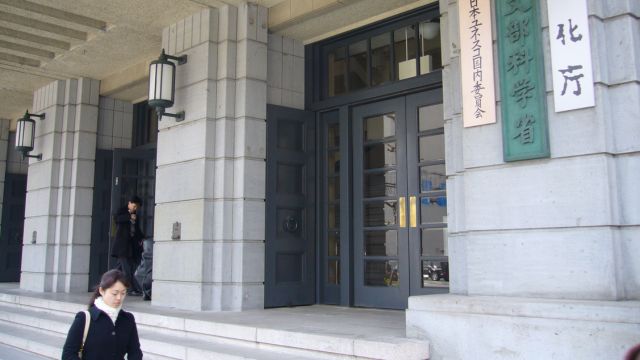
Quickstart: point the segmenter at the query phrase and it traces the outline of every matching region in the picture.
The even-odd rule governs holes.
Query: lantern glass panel
[[[150,70],[149,77],[149,90],[148,99],[151,100],[155,99],[156,80],[157,74],[157,64],[151,64],[150,67],[149,72]]]
[[[158,86],[161,86],[160,90],[159,99],[166,100],[173,102],[172,91],[174,79],[174,72],[175,66],[172,64],[162,64],[161,77],[162,77],[161,82]]]
[[[34,135],[34,128],[35,122],[32,120],[23,120],[18,121],[17,127],[16,142],[16,147],[22,148],[30,150],[33,149]]]

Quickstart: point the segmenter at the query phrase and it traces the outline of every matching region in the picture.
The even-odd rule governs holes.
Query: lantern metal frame
[[[176,121],[181,121],[185,119],[185,112],[183,111],[174,114],[166,112],[166,108],[172,107],[174,105],[175,93],[175,64],[170,61],[175,61],[179,65],[187,64],[187,55],[177,56],[167,55],[163,48],[158,60],[152,61],[149,66],[149,94],[154,93],[155,95],[158,84],[156,83],[157,75],[153,82],[154,88],[150,88],[152,84],[151,79],[151,69],[159,64],[162,66],[167,65],[173,67],[171,83],[171,100],[161,99],[153,99],[149,98],[148,103],[150,107],[155,108],[159,122],[165,116],[176,118]],[[162,82],[160,85],[160,89],[162,89]],[[160,76],[160,80],[162,80],[162,76]]]
[[[30,143],[32,146],[35,142],[35,138],[36,122],[30,117],[37,117],[42,120],[45,119],[45,113],[39,114],[33,114],[28,112],[27,110],[24,116],[17,121],[16,128],[18,129],[25,128],[19,123],[24,122],[28,122],[32,123],[31,139]],[[24,144],[24,139],[25,133],[22,129],[19,133],[20,137],[18,137],[18,130],[16,136],[16,150],[22,153],[23,159],[30,158],[37,158],[38,160],[42,160],[42,154],[34,155],[28,155],[33,150],[33,146],[29,147],[22,146],[18,146],[18,144]]]

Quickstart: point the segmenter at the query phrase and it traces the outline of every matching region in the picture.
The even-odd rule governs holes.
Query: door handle
[[[417,227],[417,214],[416,216],[417,211],[416,196],[411,196],[410,199],[410,227],[414,228]]]
[[[400,197],[398,202],[399,210],[399,227],[401,228],[405,228],[406,226],[406,204],[405,197]]]

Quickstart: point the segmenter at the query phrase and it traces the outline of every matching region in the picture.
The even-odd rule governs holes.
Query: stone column
[[[264,204],[266,140],[266,112],[267,14],[265,8],[245,3],[236,8],[232,6],[203,10],[165,29],[163,33],[163,46],[169,54],[188,55],[188,63],[178,66],[176,77],[176,105],[169,112],[186,111],[186,118],[182,123],[166,116],[159,124],[156,193],[153,304],[196,310],[238,310],[263,307],[264,251]],[[173,235],[173,223],[180,223],[179,240]]]
[[[36,120],[36,136],[34,154],[42,153],[42,160],[33,159],[29,161],[21,283],[21,289],[45,292],[87,292],[91,233],[91,220],[98,110],[99,81],[83,78],[54,82],[34,92],[33,113],[46,113],[45,120]]]
[[[578,358],[582,359],[623,358],[624,351],[639,339],[640,266],[637,260],[640,249],[640,193],[636,184],[640,168],[640,116],[637,105],[640,101],[640,54],[628,50],[640,48],[638,8],[627,1],[588,2],[596,107],[558,113],[554,112],[551,76],[546,79],[551,158],[507,163],[503,162],[501,122],[510,120],[498,118],[498,123],[470,128],[462,128],[458,20],[458,1],[440,1],[444,68],[443,72],[447,169],[451,286],[451,295],[410,297],[407,315],[407,335],[427,338],[433,345],[433,359],[475,357],[498,359]],[[546,3],[534,2],[542,16],[542,43],[546,70],[550,72],[549,31],[546,16]]]

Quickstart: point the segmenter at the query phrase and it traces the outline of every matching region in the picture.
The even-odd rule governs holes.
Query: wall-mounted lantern
[[[151,62],[149,69],[149,90],[148,105],[156,109],[158,116],[158,120],[161,120],[163,115],[173,117],[178,121],[184,120],[185,116],[184,111],[174,114],[165,112],[165,109],[173,106],[175,98],[175,73],[176,67],[174,63],[168,60],[176,61],[179,66],[187,62],[187,55],[183,55],[178,57],[166,55],[163,48],[159,59]]]
[[[41,119],[45,119],[45,114],[30,114],[27,110],[24,116],[17,121],[16,144],[16,150],[22,153],[23,158],[36,158],[41,161],[42,157],[42,154],[34,155],[28,155],[34,148],[36,122],[30,117],[37,117]]]

